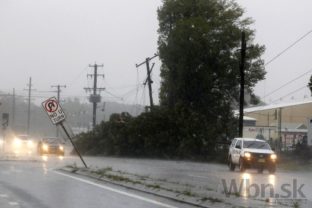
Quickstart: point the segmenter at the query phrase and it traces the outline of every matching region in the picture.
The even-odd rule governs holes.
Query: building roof
[[[271,110],[276,109],[289,107],[301,105],[308,104],[312,104],[312,99],[298,102],[284,103],[272,104],[261,106],[253,107],[249,108],[245,108],[244,111],[246,113],[248,113],[258,111]]]
[[[243,116],[243,120],[246,121],[256,121],[257,119],[251,117]]]

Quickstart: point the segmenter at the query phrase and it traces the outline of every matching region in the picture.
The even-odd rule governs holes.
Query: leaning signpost
[[[52,97],[42,102],[42,106],[46,112],[50,119],[54,125],[60,125],[64,131],[66,135],[72,144],[76,152],[80,158],[85,167],[87,168],[87,166],[81,155],[76,146],[73,142],[71,137],[64,125],[63,122],[64,122],[66,118],[65,114],[60,105],[58,101],[55,97]]]

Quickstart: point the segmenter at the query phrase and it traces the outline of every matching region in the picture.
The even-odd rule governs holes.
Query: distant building
[[[244,132],[243,130],[244,137],[256,137],[266,139],[278,144],[282,148],[286,149],[297,143],[302,141],[307,135],[308,129],[308,123],[312,117],[312,100],[307,101],[297,102],[290,103],[273,104],[262,106],[248,108],[244,109],[244,116],[249,119],[244,120]],[[252,125],[254,121],[256,125]]]

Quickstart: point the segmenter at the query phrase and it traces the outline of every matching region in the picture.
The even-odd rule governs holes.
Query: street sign
[[[42,102],[42,106],[48,115],[53,124],[58,124],[64,121],[66,117],[64,112],[59,104],[58,100],[54,97],[52,97]]]
[[[42,102],[42,106],[48,115],[53,124],[57,125],[58,123],[64,131],[66,135],[72,144],[75,150],[86,168],[88,168],[79,151],[76,146],[73,142],[71,137],[64,125],[63,121],[64,121],[66,117],[64,112],[59,104],[58,100],[54,97],[52,97]]]

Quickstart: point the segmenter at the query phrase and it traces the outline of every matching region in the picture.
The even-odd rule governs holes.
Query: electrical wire
[[[266,66],[273,62],[274,61],[278,58],[283,54],[293,47],[302,40],[306,37],[312,33],[312,30],[309,31],[302,36],[286,48],[272,58],[266,63],[265,64],[264,66]]]
[[[297,92],[302,90],[303,89],[307,88],[306,84],[305,86],[299,88],[283,96],[278,99],[275,100],[271,103],[274,103],[283,99],[284,98],[289,96]]]
[[[87,67],[83,68],[83,70],[81,70],[77,76],[70,82],[68,83],[70,84],[66,84],[69,86],[74,83],[74,82],[78,80],[78,79],[86,69],[88,69],[89,66],[85,66]]]
[[[283,88],[288,85],[299,79],[303,77],[311,72],[312,72],[312,67],[311,69],[302,74],[295,78],[289,81],[276,89],[267,94],[262,97],[262,99],[263,99],[272,94]]]

